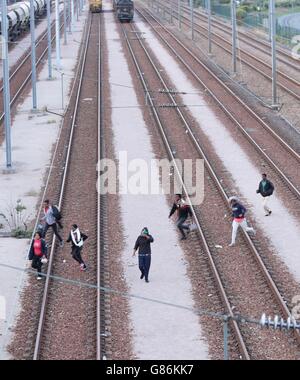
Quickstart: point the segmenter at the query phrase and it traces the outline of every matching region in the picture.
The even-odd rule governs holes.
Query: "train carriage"
[[[7,24],[9,41],[13,41],[20,35],[22,31],[28,30],[30,23],[30,1],[23,1],[12,4],[7,7]],[[36,19],[39,19],[46,11],[46,0],[34,0],[33,5],[34,3],[34,14]],[[1,13],[0,15],[0,36],[1,34]]]
[[[113,7],[117,17],[119,21],[132,21],[134,16],[134,2],[131,0],[114,0]]]
[[[102,0],[89,0],[89,8],[92,13],[98,13],[102,11]]]

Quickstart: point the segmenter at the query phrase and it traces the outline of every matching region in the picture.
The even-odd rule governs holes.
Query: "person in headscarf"
[[[133,258],[135,255],[137,250],[139,249],[138,257],[139,259],[139,268],[141,272],[141,274],[140,279],[141,279],[145,278],[145,282],[149,283],[149,281],[148,277],[151,263],[151,242],[152,244],[154,240],[153,238],[149,233],[148,227],[144,227],[140,235],[137,239],[135,244],[133,254]]]

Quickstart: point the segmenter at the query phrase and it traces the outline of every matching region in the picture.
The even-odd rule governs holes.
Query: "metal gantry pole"
[[[76,3],[76,20],[79,21],[79,5],[78,1],[80,0],[77,0]]]
[[[71,29],[73,32],[74,28],[74,0],[71,0]]]
[[[191,37],[193,41],[194,39],[194,0],[190,0],[190,9],[191,25]]]
[[[231,0],[231,9],[232,29],[232,68],[234,75],[237,71],[237,54],[236,50],[237,46],[236,35],[236,0]]]
[[[55,20],[56,38],[56,63],[57,69],[60,69],[61,65],[60,48],[60,28],[59,9],[59,0],[55,0],[55,7],[56,15]]]
[[[47,0],[47,4],[46,2],[47,8],[47,32],[48,50],[48,79],[52,79],[52,59],[51,55],[52,51],[51,38],[51,11],[50,0]]]
[[[212,49],[211,32],[211,0],[207,0],[207,6],[208,24],[208,53],[210,54],[212,53]]]
[[[64,27],[64,45],[68,44],[67,43],[67,29],[66,31],[67,25],[67,19],[66,8],[66,4],[67,0],[63,0],[63,11]]]
[[[9,72],[8,47],[8,28],[7,9],[7,5],[6,0],[2,0],[1,22],[2,56],[3,72],[4,102],[4,108],[5,116],[4,114],[5,131],[6,153],[6,167],[8,170],[12,168],[12,164],[11,131],[11,125],[10,102]]]
[[[278,102],[277,101],[277,79],[276,58],[276,25],[275,4],[275,0],[270,0],[269,6],[270,10],[271,32],[271,39],[272,61],[272,101],[274,107]]]
[[[68,17],[69,17],[68,21],[69,29],[69,33],[73,32],[72,31],[71,22],[71,0],[68,0]]]
[[[228,352],[228,318],[226,315],[223,320],[223,330],[224,348],[224,360],[228,360],[229,359]]]
[[[180,31],[181,29],[181,0],[178,0],[178,25]]]
[[[34,111],[37,107],[37,100],[36,79],[36,60],[35,39],[35,24],[34,5],[34,1],[30,0],[30,22],[31,42],[31,68],[32,74],[31,72],[32,92],[32,104]]]

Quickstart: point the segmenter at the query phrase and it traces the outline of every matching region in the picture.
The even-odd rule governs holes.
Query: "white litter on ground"
[[[261,196],[256,194],[256,190],[261,179],[262,168],[255,166],[251,161],[251,159],[237,143],[202,96],[198,93],[199,89],[194,86],[178,64],[148,27],[136,18],[137,25],[150,45],[162,67],[165,67],[177,90],[185,92],[189,94],[181,96],[183,104],[190,105],[203,105],[200,107],[190,106],[188,108],[201,129],[205,132],[216,152],[226,168],[230,172],[232,177],[240,191],[240,195],[248,201],[252,205],[251,210],[255,218],[255,222],[264,232],[266,236],[271,242],[277,254],[283,259],[290,271],[295,277],[298,282],[300,282],[300,257],[299,253],[300,241],[300,227],[299,223],[294,216],[290,214],[279,197],[275,193],[272,197],[270,203],[270,208],[274,211],[271,217],[265,217],[262,206],[262,200]],[[230,235],[227,240],[230,241]]]
[[[173,222],[168,221],[169,208],[163,195],[128,195],[121,195],[121,210],[126,246],[123,252],[123,263],[127,282],[132,293],[193,308],[194,306],[191,294],[191,285],[186,272],[186,264],[182,250],[177,244],[177,236]],[[208,359],[208,351],[207,344],[202,337],[200,324],[197,316],[191,312],[145,301],[131,298],[129,302],[131,310],[130,316],[133,330],[133,343],[134,353],[138,359],[164,360],[179,359]],[[128,162],[132,159],[144,159],[150,166],[150,160],[155,158],[151,146],[150,138],[146,128],[140,108],[122,108],[122,106],[137,106],[138,102],[131,77],[121,44],[119,35],[116,30],[115,18],[113,14],[105,13],[105,20],[106,33],[109,37],[107,41],[109,53],[110,83],[125,85],[129,88],[111,85],[111,97],[112,107],[117,106],[118,108],[112,108],[112,119],[116,153],[125,150],[128,154]],[[150,283],[146,283],[139,278],[140,274],[137,264],[137,258],[131,257],[136,239],[144,226],[148,227],[155,240],[152,246],[152,264],[149,277]],[[156,172],[156,181],[158,181],[158,172]],[[105,3],[108,8],[112,4]],[[124,187],[123,179],[119,179]]]
[[[25,212],[31,221],[35,214],[39,195],[44,182],[44,177],[51,160],[51,153],[53,145],[56,141],[62,120],[60,116],[40,111],[35,113],[31,113],[32,103],[31,93],[19,107],[12,126],[12,160],[15,173],[11,174],[0,174],[0,213],[11,208],[10,204],[14,207],[19,198],[26,207]],[[5,320],[0,320],[0,359],[9,359],[9,355],[5,349],[11,338],[10,332],[19,311],[19,302],[20,290],[24,286],[23,273],[1,267],[1,263],[24,268],[27,260],[28,239],[0,238],[0,300],[5,298],[6,308]],[[79,47],[84,25],[88,13],[86,9],[78,22],[75,21],[73,34],[68,36],[68,43],[65,47],[61,41],[62,58],[61,63],[64,76],[63,89],[64,105],[67,105],[72,80],[76,66]],[[38,78],[37,88],[38,102],[38,109],[41,110],[47,107],[53,111],[63,114],[62,103],[61,78],[59,73],[53,71],[53,75],[57,79],[47,80],[48,73],[47,60]],[[2,170],[5,166],[5,143],[0,148],[0,166]],[[55,64],[55,56],[53,52],[52,57]],[[4,220],[0,218],[0,223],[4,223]]]

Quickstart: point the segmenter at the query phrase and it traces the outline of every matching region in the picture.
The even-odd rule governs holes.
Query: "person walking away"
[[[29,254],[29,258],[32,262],[32,268],[37,269],[37,279],[40,280],[42,279],[41,272],[42,267],[43,263],[42,264],[42,259],[47,257],[47,246],[45,241],[42,237],[42,235],[40,232],[36,232],[34,236],[34,238],[32,242]]]
[[[247,210],[246,209],[240,202],[239,204],[237,197],[233,196],[229,198],[229,202],[232,210],[232,215],[233,219],[232,226],[232,236],[231,243],[228,245],[231,247],[235,245],[236,238],[238,229],[240,227],[246,232],[250,232],[254,234],[255,234],[255,230],[247,225],[247,222],[245,216]]]
[[[44,210],[44,216],[41,220],[45,222],[43,233],[43,238],[45,238],[47,232],[50,227],[51,227],[54,233],[58,239],[60,243],[60,246],[63,247],[63,240],[61,236],[59,235],[57,227],[57,222],[55,216],[55,207],[51,204],[49,200],[45,200],[44,203],[44,207],[43,212]]]
[[[263,199],[263,207],[265,212],[265,216],[267,216],[271,215],[272,212],[268,205],[270,198],[274,191],[274,187],[273,183],[269,180],[267,178],[267,174],[263,173],[262,176],[262,180],[260,181],[258,190],[255,192],[261,194],[261,195]]]
[[[187,235],[190,231],[190,227],[188,224],[184,224],[190,215],[193,219],[193,215],[190,207],[183,198],[181,194],[176,194],[172,208],[169,215],[169,219],[177,210],[177,219],[176,224],[182,236],[181,240],[186,240],[187,237],[185,233],[185,229],[187,231]]]
[[[144,227],[140,235],[137,239],[134,247],[133,254],[132,256],[135,257],[136,251],[139,249],[138,257],[139,261],[139,268],[141,272],[140,280],[141,278],[142,280],[145,276],[145,282],[149,283],[149,277],[148,279],[151,262],[151,245],[154,241],[153,237],[149,234],[149,231],[147,227]]]
[[[88,236],[81,232],[76,224],[73,224],[68,238],[66,242],[71,242],[72,244],[72,249],[71,254],[74,260],[76,260],[80,265],[80,269],[81,271],[85,271],[87,267],[85,263],[82,258],[81,254],[83,247],[84,242],[88,237]]]

